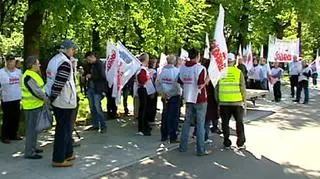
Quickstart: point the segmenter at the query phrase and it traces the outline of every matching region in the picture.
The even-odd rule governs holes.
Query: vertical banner
[[[106,70],[106,80],[107,78],[109,89],[113,85],[116,79],[117,71],[117,61],[119,57],[119,52],[117,48],[110,42],[108,42],[107,49],[107,53]]]
[[[206,38],[205,43],[206,47],[204,51],[204,58],[206,59],[210,59],[210,51],[209,47],[210,49],[209,39],[209,35],[210,34],[206,33]]]
[[[221,4],[220,5],[219,10],[219,14],[216,25],[215,29],[214,38],[214,46],[211,53],[210,65],[209,66],[208,71],[210,79],[214,87],[216,86],[220,78],[222,78],[227,72],[228,61],[227,57],[228,51],[226,41],[224,34],[224,23],[225,11]]]

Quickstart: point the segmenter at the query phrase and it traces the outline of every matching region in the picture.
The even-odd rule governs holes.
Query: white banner
[[[112,97],[116,97],[116,103],[119,104],[121,103],[121,93],[122,89],[124,86],[129,80],[139,69],[141,65],[140,61],[133,55],[119,42],[117,43],[117,47],[115,46],[110,42],[108,42],[107,53],[106,71],[107,81],[108,81],[109,87],[113,86],[112,91]]]
[[[206,59],[210,59],[210,46],[209,39],[209,35],[210,34],[206,33],[206,39],[205,43],[206,47],[204,51],[204,58]]]
[[[244,65],[246,66],[247,70],[249,70],[253,68],[253,56],[252,47],[251,43],[248,45],[247,46],[245,57],[246,57],[244,60]]]
[[[181,58],[187,61],[189,61],[189,55],[187,51],[182,48],[181,47],[181,51],[180,58]]]
[[[216,25],[215,29],[214,40],[214,46],[211,53],[210,65],[209,66],[208,71],[210,79],[214,87],[215,87],[221,77],[222,78],[227,72],[228,61],[227,57],[228,51],[226,41],[224,34],[224,19],[225,13],[224,9],[220,3],[219,12],[219,14]]]
[[[289,62],[293,61],[293,56],[299,56],[299,39],[291,40],[282,40],[275,38],[277,37],[269,36],[269,46],[268,61],[273,62],[275,61],[280,62]]]
[[[106,80],[107,78],[109,89],[113,85],[116,79],[117,69],[117,61],[119,56],[119,52],[117,48],[110,42],[108,42],[107,49],[107,53],[106,70]]]

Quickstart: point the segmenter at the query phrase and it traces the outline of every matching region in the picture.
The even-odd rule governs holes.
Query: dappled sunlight
[[[11,157],[16,158],[23,157],[24,155],[24,153],[22,152],[17,152],[11,155],[13,156]]]
[[[320,176],[320,170],[310,170],[302,168],[298,166],[291,165],[290,163],[285,163],[283,164],[282,164],[284,168],[284,172],[286,173],[295,174],[306,176],[319,178]]]
[[[148,157],[146,158],[145,158],[141,160],[140,159],[140,164],[143,165],[155,164],[154,163],[156,162],[154,160]]]
[[[198,178],[196,177],[198,176],[189,173],[185,171],[179,171],[179,172],[174,174],[174,176],[181,177],[188,179]]]
[[[225,170],[229,170],[229,168],[223,165],[218,163],[219,162],[213,162],[214,165]]]

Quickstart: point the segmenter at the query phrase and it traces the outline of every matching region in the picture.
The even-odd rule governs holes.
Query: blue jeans
[[[165,104],[162,116],[161,125],[161,140],[163,141],[167,140],[169,134],[170,138],[170,141],[174,141],[177,140],[177,132],[179,117],[180,100],[180,96],[174,96],[165,102]]]
[[[73,155],[72,136],[72,131],[71,126],[72,116],[74,112],[75,109],[63,109],[54,107],[53,109],[56,122],[53,151],[53,162],[60,162],[58,163],[64,162],[65,159],[72,156]]]
[[[187,151],[190,127],[193,119],[196,114],[197,125],[196,123],[197,133],[197,138],[196,136],[197,142],[197,153],[202,155],[205,151],[205,145],[204,141],[205,133],[205,117],[207,109],[207,103],[203,103],[197,104],[187,103],[186,106],[186,119],[184,122],[181,137],[181,142],[179,148],[180,151],[183,152]]]
[[[207,120],[206,118],[205,123],[205,141],[209,139],[209,135],[210,129],[211,120]]]
[[[92,116],[92,124],[94,128],[100,128],[98,127],[104,128],[106,127],[105,118],[104,114],[102,110],[101,103],[102,98],[103,100],[103,95],[100,93],[95,92],[95,90],[91,88],[89,88],[87,92],[87,94],[89,102],[90,109]]]
[[[298,101],[300,101],[302,89],[304,90],[304,98],[305,96],[304,101],[306,103],[308,103],[309,99],[309,94],[308,81],[304,80],[302,82],[301,80],[298,84],[296,99]]]

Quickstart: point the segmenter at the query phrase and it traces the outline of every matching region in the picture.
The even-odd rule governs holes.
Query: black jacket
[[[96,63],[93,64],[89,64],[88,70],[89,70],[87,74],[91,74],[91,79],[89,79],[87,84],[89,85],[90,88],[90,84],[92,82],[95,92],[99,93],[106,92],[107,90],[107,83],[106,78],[105,69],[104,65],[102,61],[97,59]]]

